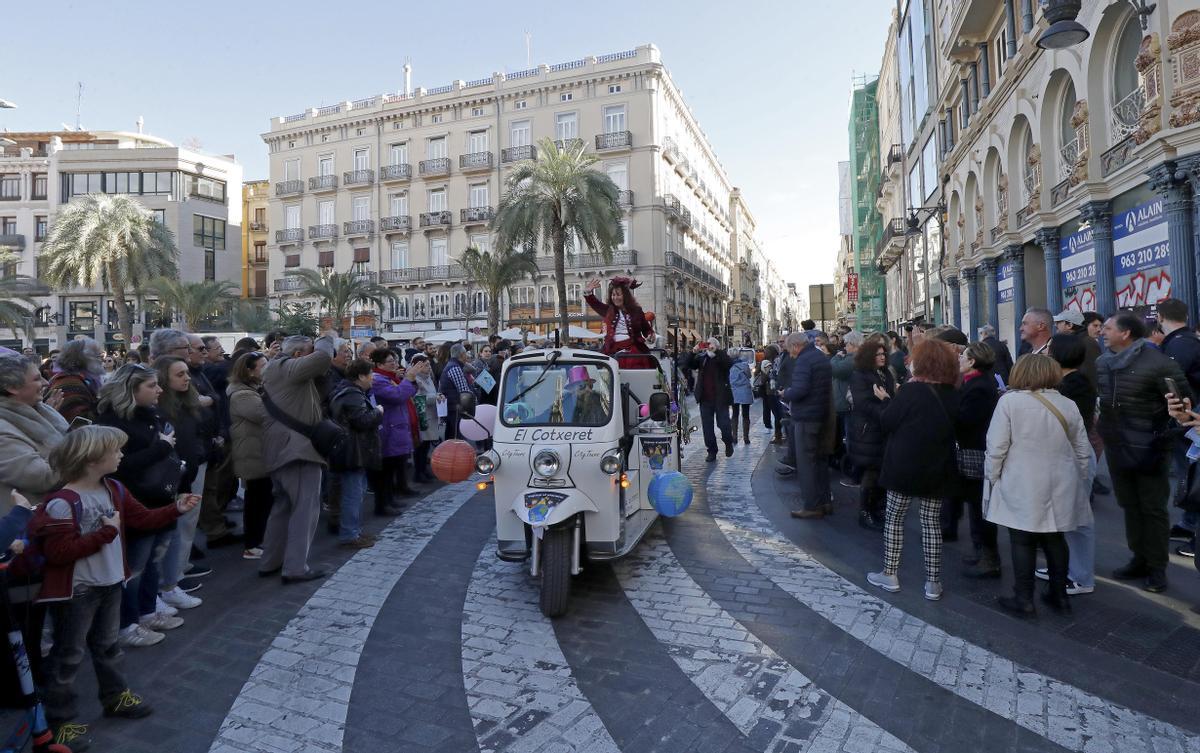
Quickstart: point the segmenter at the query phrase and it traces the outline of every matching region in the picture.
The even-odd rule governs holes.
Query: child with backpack
[[[47,719],[56,729],[76,716],[74,682],[86,648],[90,651],[99,686],[99,695],[105,717],[144,718],[152,709],[125,684],[118,638],[122,587],[130,572],[125,557],[125,529],[152,530],[164,527],[199,504],[200,495],[180,495],[174,505],[152,510],[143,507],[119,482],[105,477],[117,469],[127,437],[121,430],[105,426],[86,426],[69,432],[47,459],[64,486],[48,494],[30,522],[30,536],[45,559],[42,590],[37,601],[48,604],[53,621],[54,645],[44,665],[44,698]],[[77,736],[82,725],[70,725]]]

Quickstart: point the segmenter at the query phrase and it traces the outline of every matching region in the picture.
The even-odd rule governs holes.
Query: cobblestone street
[[[382,530],[378,545],[349,557],[320,536],[318,558],[338,571],[323,583],[282,588],[222,549],[209,555],[217,572],[198,593],[206,600],[165,643],[128,655],[129,675],[158,711],[130,737],[125,723],[95,722],[96,750],[271,753],[355,751],[722,751],[788,753],[803,751],[1120,751],[1200,751],[1200,725],[1193,712],[1198,691],[1196,579],[1188,561],[1172,563],[1172,591],[1156,597],[1104,581],[1094,595],[1076,598],[1074,618],[1048,614],[1028,623],[1004,616],[991,605],[1002,585],[956,578],[953,543],[944,601],[930,604],[912,587],[893,595],[866,589],[863,575],[880,557],[878,536],[854,524],[854,490],[835,485],[839,514],[821,523],[789,519],[790,482],[775,477],[769,435],[757,430],[732,458],[709,466],[693,445],[684,466],[698,493],[688,514],[660,524],[632,555],[612,566],[593,565],[579,578],[569,615],[551,623],[537,609],[537,589],[524,567],[495,559],[491,498],[468,484],[444,487],[417,502]],[[1119,519],[1111,499],[1098,505],[1101,573],[1123,558]],[[905,585],[920,583],[914,534],[901,578]],[[99,715],[85,703],[83,717]]]

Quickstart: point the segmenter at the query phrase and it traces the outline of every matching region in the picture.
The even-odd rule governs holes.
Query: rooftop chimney
[[[136,128],[138,134],[142,134],[144,125],[144,118],[141,116],[139,116],[136,121]]]
[[[412,74],[412,67],[410,63],[406,62],[403,67],[404,75],[404,84],[403,93],[407,96],[411,96],[412,92],[411,76]]]

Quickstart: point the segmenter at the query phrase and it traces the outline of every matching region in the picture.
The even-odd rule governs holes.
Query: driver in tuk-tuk
[[[579,425],[600,425],[606,423],[608,411],[605,406],[604,396],[594,389],[595,379],[590,375],[586,366],[572,366],[569,373],[569,387],[573,391],[574,402],[571,423]]]

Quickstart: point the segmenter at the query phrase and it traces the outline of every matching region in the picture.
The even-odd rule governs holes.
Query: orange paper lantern
[[[467,441],[456,439],[452,439],[442,442],[433,452],[431,458],[431,464],[434,475],[440,480],[447,483],[456,483],[466,480],[474,473],[476,456],[474,449]]]

